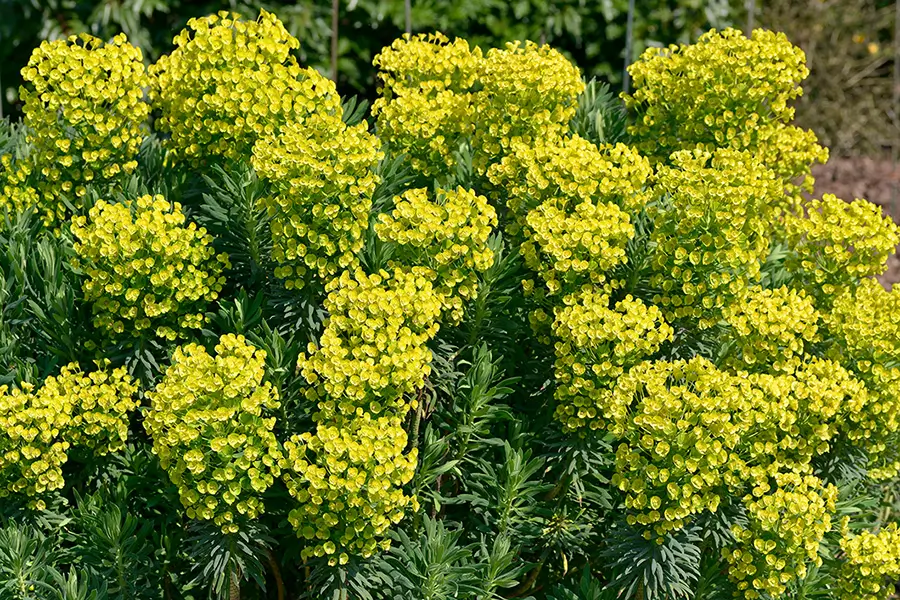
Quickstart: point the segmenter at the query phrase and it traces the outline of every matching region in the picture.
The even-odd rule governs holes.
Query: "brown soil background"
[[[889,159],[861,157],[846,158],[832,157],[826,165],[818,165],[812,170],[816,181],[816,196],[829,193],[848,201],[859,198],[868,200],[882,207],[882,210],[900,225],[900,169]],[[889,258],[886,272],[880,279],[887,289],[900,282],[900,246],[898,252]]]

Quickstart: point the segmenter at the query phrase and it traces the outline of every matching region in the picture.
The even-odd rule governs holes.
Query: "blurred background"
[[[811,72],[797,106],[797,124],[813,129],[832,153],[830,164],[816,168],[817,195],[829,192],[848,200],[859,197],[876,202],[900,222],[900,40],[898,35],[900,0],[284,0],[266,0],[262,2],[191,0],[0,0],[0,116],[19,118],[19,71],[40,41],[86,32],[105,39],[124,31],[132,43],[142,48],[148,62],[171,50],[172,37],[192,18],[225,9],[253,18],[261,7],[275,13],[301,42],[300,60],[337,79],[341,94],[373,98],[377,92],[372,60],[379,50],[408,29],[414,32],[438,30],[489,48],[517,38],[549,43],[564,52],[590,77],[602,78],[618,88],[623,87],[623,65],[648,47],[693,41],[707,29],[732,26],[747,30],[757,27],[781,30],[806,52]],[[884,284],[900,281],[900,258],[894,257]]]

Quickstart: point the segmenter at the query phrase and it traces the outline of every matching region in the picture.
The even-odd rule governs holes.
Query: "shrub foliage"
[[[24,123],[2,125],[0,297],[0,519],[0,586],[5,598],[276,598],[409,599],[789,598],[880,599],[900,576],[895,493],[900,463],[900,298],[874,281],[900,239],[900,229],[864,200],[804,200],[812,163],[828,156],[812,134],[791,124],[806,59],[782,34],[712,30],[693,45],[650,50],[632,67],[635,90],[621,102],[550,47],[529,43],[484,50],[439,34],[405,36],[377,56],[383,90],[368,121],[356,100],[341,101],[332,83],[296,60],[298,42],[272,13],[251,21],[225,12],[191,21],[171,52],[144,73],[139,53],[122,35],[105,44],[87,35],[41,45],[23,71]]]

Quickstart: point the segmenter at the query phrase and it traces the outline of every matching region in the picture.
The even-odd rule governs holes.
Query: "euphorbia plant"
[[[0,350],[9,387],[0,388],[0,485],[10,550],[0,550],[0,588],[11,597],[181,598],[203,594],[285,598],[642,598],[885,597],[887,580],[899,577],[895,517],[883,504],[900,470],[900,332],[892,316],[900,302],[873,280],[900,239],[897,226],[864,201],[806,200],[811,162],[827,158],[813,135],[790,124],[805,57],[780,34],[711,31],[692,46],[650,50],[631,68],[636,90],[621,103],[552,48],[528,42],[485,51],[439,34],[403,37],[376,57],[383,89],[368,122],[354,100],[342,103],[331,81],[296,60],[297,42],[274,16],[264,11],[255,22],[225,12],[193,21],[175,39],[175,50],[144,72],[139,54],[119,36],[109,44],[86,37],[42,45],[26,70],[25,127],[6,125],[1,139],[4,252],[0,261]]]

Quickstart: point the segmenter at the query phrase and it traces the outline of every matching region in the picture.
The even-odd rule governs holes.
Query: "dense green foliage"
[[[708,32],[693,45],[647,50],[631,70],[636,90],[622,102],[549,45],[528,42],[487,49],[435,33],[398,38],[375,58],[382,90],[370,114],[297,56],[298,42],[275,16],[263,10],[254,22],[226,12],[190,20],[171,52],[146,69],[124,36],[106,43],[87,35],[41,45],[24,68],[24,121],[0,125],[0,500],[0,594],[14,600],[236,598],[642,600],[756,598],[882,600],[900,575],[897,484],[900,467],[900,331],[900,292],[887,292],[874,280],[900,240],[900,229],[865,200],[804,200],[812,163],[828,158],[813,134],[794,126],[791,103],[806,72],[803,54],[779,33]]]

